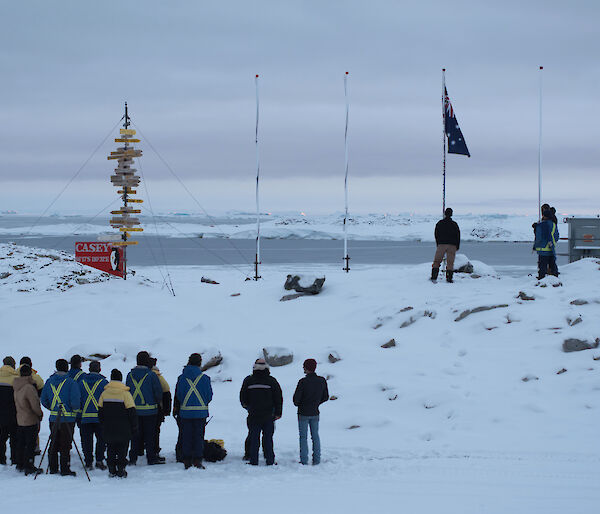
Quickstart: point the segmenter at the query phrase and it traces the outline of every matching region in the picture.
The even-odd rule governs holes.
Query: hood
[[[18,377],[19,373],[13,368],[12,367],[7,365],[3,365],[0,369],[0,377]]]
[[[111,381],[103,388],[106,390],[112,389],[113,390],[128,391],[131,389],[123,383],[119,381]]]
[[[270,371],[269,369],[265,369],[263,370],[253,370],[253,376],[268,376],[270,375]]]
[[[19,376],[14,379],[13,384],[13,388],[15,392],[19,391],[29,384],[34,385],[34,382],[31,376],[22,376],[24,377]]]
[[[194,378],[201,374],[202,372],[200,367],[198,366],[190,365],[186,365],[183,369],[183,376],[189,378]]]

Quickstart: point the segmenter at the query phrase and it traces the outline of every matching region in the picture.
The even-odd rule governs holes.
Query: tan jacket
[[[41,420],[43,416],[40,404],[40,400],[36,389],[36,385],[32,377],[16,377],[13,382],[14,396],[17,413],[17,424],[20,426],[30,426],[38,424]]]
[[[12,386],[14,379],[20,375],[13,367],[7,365],[3,365],[0,369],[0,385]]]
[[[44,381],[39,375],[36,370],[32,369],[32,374],[31,376],[38,391],[42,390],[44,385]],[[21,364],[17,369],[17,371],[20,375],[20,370],[22,366]]]
[[[152,369],[159,379],[163,393],[170,392],[170,388],[169,385],[166,380],[162,375],[160,371],[157,367],[153,367]]]

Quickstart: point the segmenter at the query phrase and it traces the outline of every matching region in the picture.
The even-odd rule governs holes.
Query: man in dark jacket
[[[548,271],[551,275],[558,276],[558,270],[556,262],[556,246],[559,239],[559,234],[557,226],[552,220],[552,213],[550,209],[546,209],[543,214],[542,221],[536,225],[535,232],[535,240],[534,247],[538,255],[538,279],[540,280],[545,277]]]
[[[317,363],[315,359],[308,359],[304,361],[303,369],[306,376],[299,381],[293,397],[293,404],[298,407],[298,417],[300,452],[300,462],[304,465],[308,464],[308,443],[307,438],[309,426],[311,435],[313,449],[312,464],[317,466],[320,462],[321,450],[319,432],[319,405],[325,402],[329,399],[329,394],[326,379],[315,374]]]
[[[105,471],[106,467],[104,463],[105,447],[98,415],[98,402],[104,388],[109,383],[104,376],[100,374],[101,369],[101,365],[99,361],[92,361],[89,365],[89,373],[82,376],[79,381],[82,408],[80,432],[82,449],[84,456],[85,464],[88,469],[93,470],[94,454],[97,468]],[[94,451],[94,435],[96,439],[95,452]]]
[[[41,398],[42,405],[51,412],[49,417],[51,438],[48,454],[50,474],[58,474],[59,458],[60,453],[60,473],[64,476],[75,476],[75,472],[70,470],[70,452],[72,444],[74,427],[77,416],[77,412],[81,412],[80,400],[81,396],[78,384],[68,376],[68,361],[59,358],[56,362],[56,371],[46,382],[42,391]]]
[[[165,464],[165,459],[156,455],[156,431],[159,406],[162,401],[162,390],[158,376],[151,369],[150,355],[146,351],[142,351],[137,354],[137,366],[131,370],[127,376],[126,385],[130,388],[135,404],[138,417],[139,432],[133,437],[129,462],[135,466],[138,457],[145,446],[148,465]]]
[[[447,258],[447,263],[446,276],[447,282],[453,283],[453,269],[456,252],[460,249],[460,230],[458,224],[452,219],[453,211],[450,207],[445,210],[445,217],[436,224],[435,231],[435,238],[437,247],[432,268],[431,280],[436,281],[438,276],[441,263],[445,254]]]
[[[6,452],[6,444],[10,440],[10,456],[12,464],[16,464],[17,432],[17,425],[16,410],[14,398],[13,380],[20,375],[15,369],[16,362],[13,357],[8,356],[3,359],[3,365],[0,369],[0,464],[7,465]]]
[[[195,468],[205,469],[202,463],[203,455],[203,450],[206,421],[209,415],[208,406],[212,399],[213,393],[210,378],[201,371],[202,358],[199,353],[194,353],[189,356],[188,363],[184,368],[182,373],[178,378],[175,392],[174,409],[173,407],[174,416],[179,418],[181,449],[185,469],[189,469],[193,464]]]
[[[275,428],[275,421],[281,418],[282,414],[283,397],[280,385],[274,377],[270,376],[269,368],[264,359],[256,359],[252,374],[244,379],[240,394],[240,400],[242,407],[248,411],[248,419],[250,443],[250,457],[249,464],[258,466],[258,461],[261,433],[262,433],[263,449],[267,465],[272,465],[276,462],[273,447],[273,436]]]
[[[103,437],[107,445],[107,462],[110,477],[118,477],[125,478],[127,474],[126,470],[128,445],[131,439],[138,432],[138,419],[134,402],[127,386],[122,383],[122,373],[117,369],[113,369],[111,373],[111,380],[104,388],[98,402],[98,413],[103,433]]]

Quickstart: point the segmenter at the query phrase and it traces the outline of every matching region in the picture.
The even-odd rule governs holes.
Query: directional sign
[[[100,242],[95,241],[91,242],[75,242],[75,255],[76,261],[80,263],[123,278],[124,264],[124,252],[123,248],[116,248],[114,242]]]
[[[142,140],[138,139],[119,138],[115,138],[115,142],[120,142],[127,143],[125,142],[132,143],[138,143]]]
[[[120,134],[125,135],[136,135],[136,130],[132,129],[120,129]]]

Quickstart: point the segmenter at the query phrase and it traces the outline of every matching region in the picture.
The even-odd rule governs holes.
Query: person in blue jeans
[[[308,431],[310,427],[313,451],[312,460],[312,465],[319,465],[321,458],[321,450],[319,432],[319,406],[329,399],[329,394],[326,379],[316,374],[317,361],[313,359],[308,359],[304,361],[303,368],[306,376],[299,381],[293,397],[293,402],[298,408],[299,443],[300,447],[300,463],[304,465],[308,464]]]

